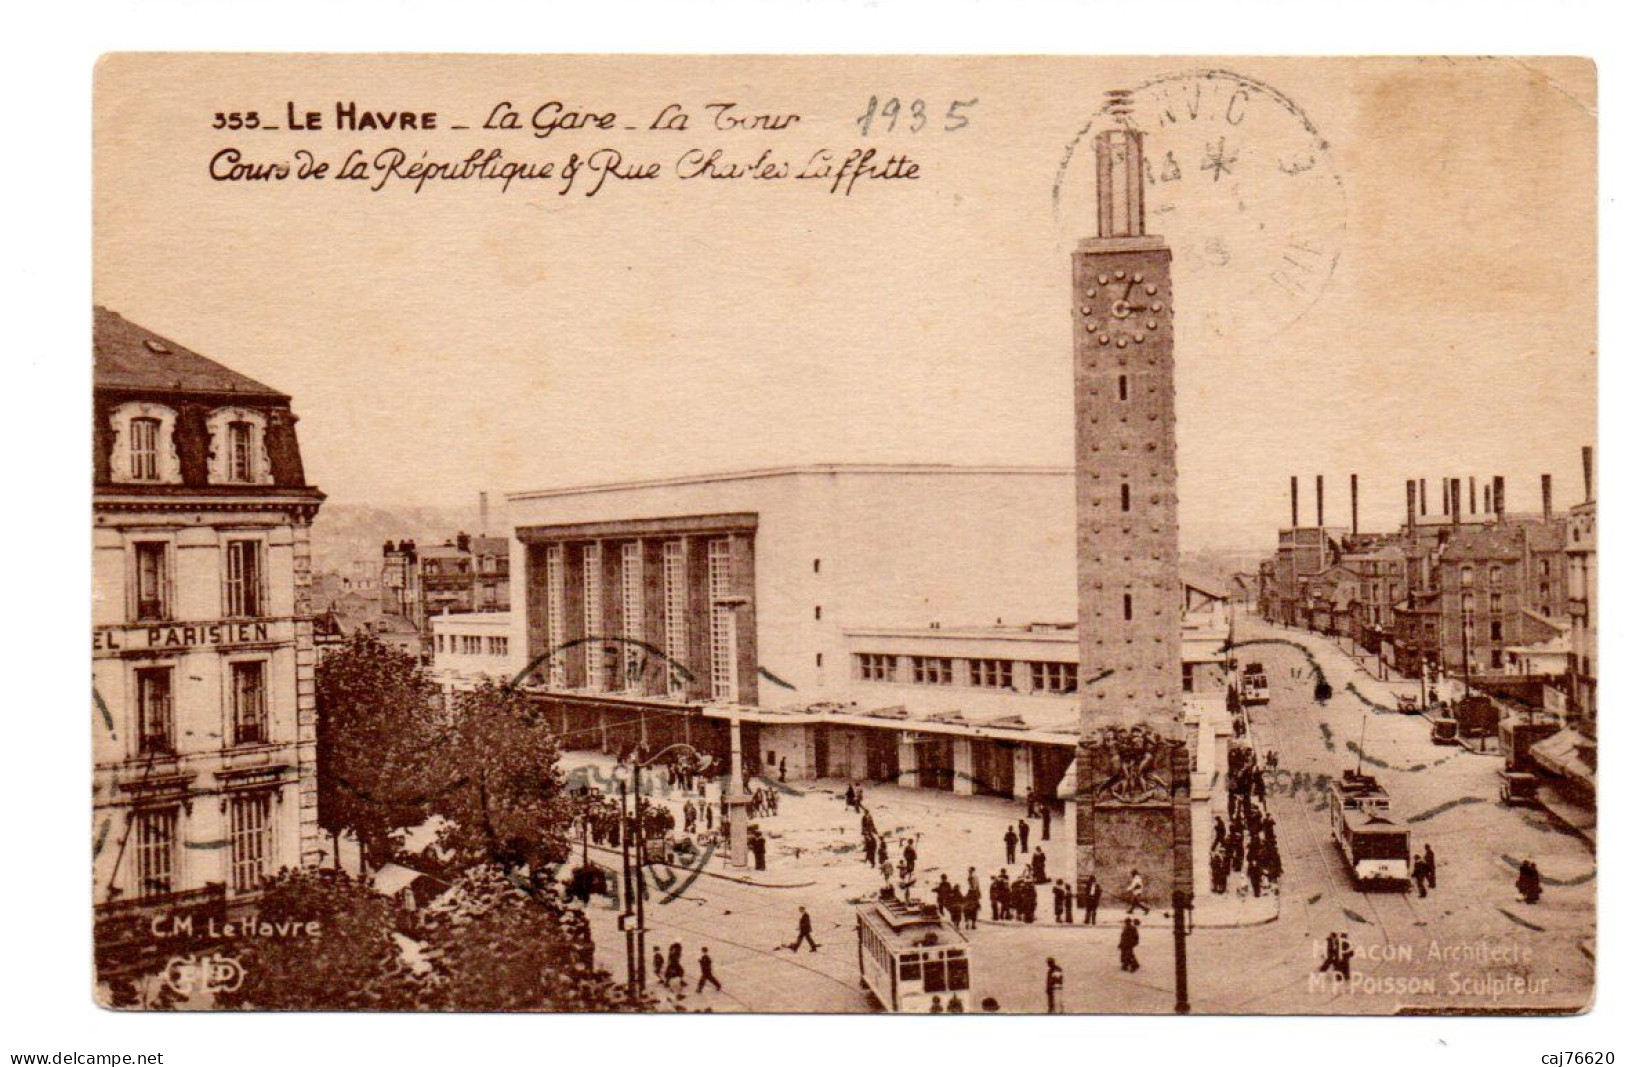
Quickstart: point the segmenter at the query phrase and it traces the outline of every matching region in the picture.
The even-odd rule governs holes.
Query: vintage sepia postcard
[[[1597,74],[1588,59],[113,54],[100,60],[94,88],[92,830],[95,1002],[135,1010],[1469,1015],[1582,1013],[1592,1005],[1597,923]]]

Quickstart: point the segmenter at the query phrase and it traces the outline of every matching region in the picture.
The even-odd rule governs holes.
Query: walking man
[[[1132,973],[1137,971],[1141,968],[1136,957],[1135,950],[1139,942],[1138,920],[1129,917],[1125,917],[1123,929],[1119,939],[1120,969]]]
[[[1423,857],[1426,865],[1428,885],[1428,889],[1436,889],[1437,885],[1436,872],[1436,858],[1430,843],[1424,847]]]
[[[1053,897],[1054,921],[1058,924],[1064,922],[1066,902],[1065,882],[1057,879],[1052,889]]]
[[[1045,986],[1048,1014],[1058,1014],[1064,1012],[1063,996],[1064,978],[1063,970],[1051,956],[1047,961],[1047,966]]]
[[[796,939],[790,946],[793,952],[799,952],[799,948],[803,941],[809,944],[812,952],[817,953],[818,945],[812,935],[812,921],[805,907],[799,907],[798,934]]]
[[[1021,852],[1025,853],[1029,851],[1029,844],[1030,828],[1025,819],[1018,820],[1019,843]]]
[[[1103,887],[1092,873],[1087,879],[1082,891],[1084,897],[1085,917],[1084,924],[1089,925],[1096,925],[1098,907],[1103,894]]]
[[[1131,877],[1127,888],[1128,902],[1127,915],[1132,915],[1136,907],[1144,913],[1148,915],[1150,910],[1143,900],[1145,886],[1143,877],[1137,869],[1131,869]]]
[[[1043,840],[1050,840],[1051,836],[1051,821],[1052,817],[1050,808],[1048,804],[1041,802],[1040,812],[1041,824],[1041,835]]]
[[[1073,890],[1066,882],[1062,881],[1064,911],[1065,913],[1064,922],[1071,925],[1074,921],[1074,894]]]
[[[1006,848],[1006,855],[1007,865],[1014,866],[1016,859],[1017,845],[1019,840],[1014,826],[1010,826],[1004,836],[1004,841]]]
[[[718,992],[723,991],[720,983],[714,975],[712,959],[709,955],[708,947],[703,946],[698,960],[699,970],[699,980],[695,988],[695,994],[703,992],[708,982],[715,987]]]

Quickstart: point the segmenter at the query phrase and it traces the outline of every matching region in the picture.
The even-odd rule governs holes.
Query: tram
[[[1254,662],[1246,665],[1241,677],[1240,699],[1244,706],[1254,706],[1268,703],[1270,699],[1268,680],[1261,663]]]
[[[1390,800],[1387,792],[1373,776],[1346,769],[1341,778],[1332,783],[1328,794],[1332,834],[1350,869],[1356,886],[1362,889],[1390,888],[1408,891],[1410,884],[1410,831],[1390,818]]]
[[[857,915],[859,975],[864,987],[888,1013],[929,1013],[932,999],[937,997],[944,1012],[955,997],[966,1012],[973,1010],[971,952],[967,939],[938,913],[936,906],[904,903],[887,887],[878,901],[858,906]]]

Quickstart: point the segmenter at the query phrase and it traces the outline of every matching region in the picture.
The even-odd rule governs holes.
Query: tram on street
[[[1363,889],[1387,888],[1408,891],[1410,884],[1410,831],[1390,817],[1390,799],[1386,790],[1373,776],[1346,769],[1341,778],[1331,784],[1328,796],[1333,836],[1350,870],[1357,887]]]
[[[857,915],[859,973],[863,986],[886,1011],[897,1013],[930,1013],[933,998],[937,998],[945,1013],[951,1000],[957,997],[965,1013],[973,1010],[970,944],[964,936],[942,917],[934,905],[904,903],[888,886],[877,901],[858,906]]]
[[[1268,703],[1270,696],[1267,676],[1261,663],[1253,662],[1246,665],[1241,676],[1240,701],[1245,706],[1254,706]]]

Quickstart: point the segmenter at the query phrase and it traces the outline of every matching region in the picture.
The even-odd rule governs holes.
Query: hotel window
[[[231,663],[232,709],[232,737],[234,745],[265,744],[268,738],[265,667],[264,660]]]
[[[238,420],[227,424],[227,436],[229,455],[229,480],[238,483],[252,483],[256,476],[254,464],[254,428],[251,423]]]
[[[1461,610],[1463,614],[1470,615],[1475,611],[1476,605],[1474,596],[1470,593],[1466,593],[1461,595]]]
[[[1542,559],[1539,565],[1541,577],[1549,577],[1551,572],[1551,565],[1549,560]]]
[[[1474,583],[1474,569],[1470,566],[1462,566],[1460,569],[1460,585],[1464,588],[1472,587]]]
[[[263,614],[263,543],[256,540],[227,540],[226,545],[225,594],[225,616],[230,617],[255,617]]]
[[[1034,692],[1073,693],[1077,691],[1077,666],[1071,663],[1038,661],[1030,663],[1033,682]]]
[[[914,684],[937,685],[947,685],[952,683],[952,660],[946,657],[914,657],[911,665]]]
[[[730,605],[721,602],[732,595],[731,548],[728,540],[719,538],[708,542],[708,567],[709,577],[712,698],[721,701],[733,701],[736,694],[736,679],[734,615]]]
[[[507,657],[509,645],[507,637],[492,637],[488,639],[490,646],[490,654],[494,656],[503,657]]]
[[[1503,632],[1501,620],[1490,620],[1490,640],[1493,642],[1498,642],[1502,640],[1502,634]]]
[[[1500,588],[1502,579],[1502,568],[1498,565],[1491,567],[1489,571],[1489,583],[1492,588]]]
[[[136,669],[137,751],[140,756],[168,755],[174,753],[172,667]]]
[[[602,641],[602,546],[594,542],[584,545],[583,562],[583,621],[586,653],[586,685],[588,689],[600,690],[604,688],[604,647]]]
[[[134,546],[135,558],[135,620],[140,621],[160,621],[168,618],[168,545],[163,542],[136,542]]]
[[[1490,597],[1490,610],[1491,614],[1501,614],[1503,610],[1503,602],[1501,593],[1492,593]]]
[[[673,694],[680,694],[684,687],[684,678],[678,662],[687,656],[687,631],[685,605],[686,583],[686,570],[681,542],[671,541],[664,544],[662,550],[663,598],[663,616],[668,666],[667,691]]]
[[[894,655],[859,653],[857,657],[858,661],[860,679],[866,681],[892,682],[896,680],[898,657]]]
[[[229,820],[231,859],[231,888],[235,894],[256,890],[268,875],[272,852],[272,799],[270,793],[259,792],[232,798],[229,803]]]
[[[561,688],[566,685],[566,664],[563,650],[565,629],[564,622],[563,586],[564,574],[563,546],[558,544],[547,545],[545,565],[548,646],[547,683],[552,687]]]
[[[176,878],[176,855],[178,812],[176,808],[139,811],[133,814],[134,825],[132,833],[134,889],[136,897],[141,898],[167,894],[174,891]]]
[[[1013,689],[1013,661],[998,659],[970,659],[969,664],[970,684],[975,687],[1003,689]]]
[[[133,481],[159,481],[158,452],[162,422],[158,418],[138,417],[130,420],[130,474]]]
[[[644,579],[642,547],[640,542],[631,542],[621,545],[622,561],[621,579],[623,656],[625,667],[624,689],[639,690],[644,666],[643,659],[644,650],[636,643],[644,640],[643,583]]]

